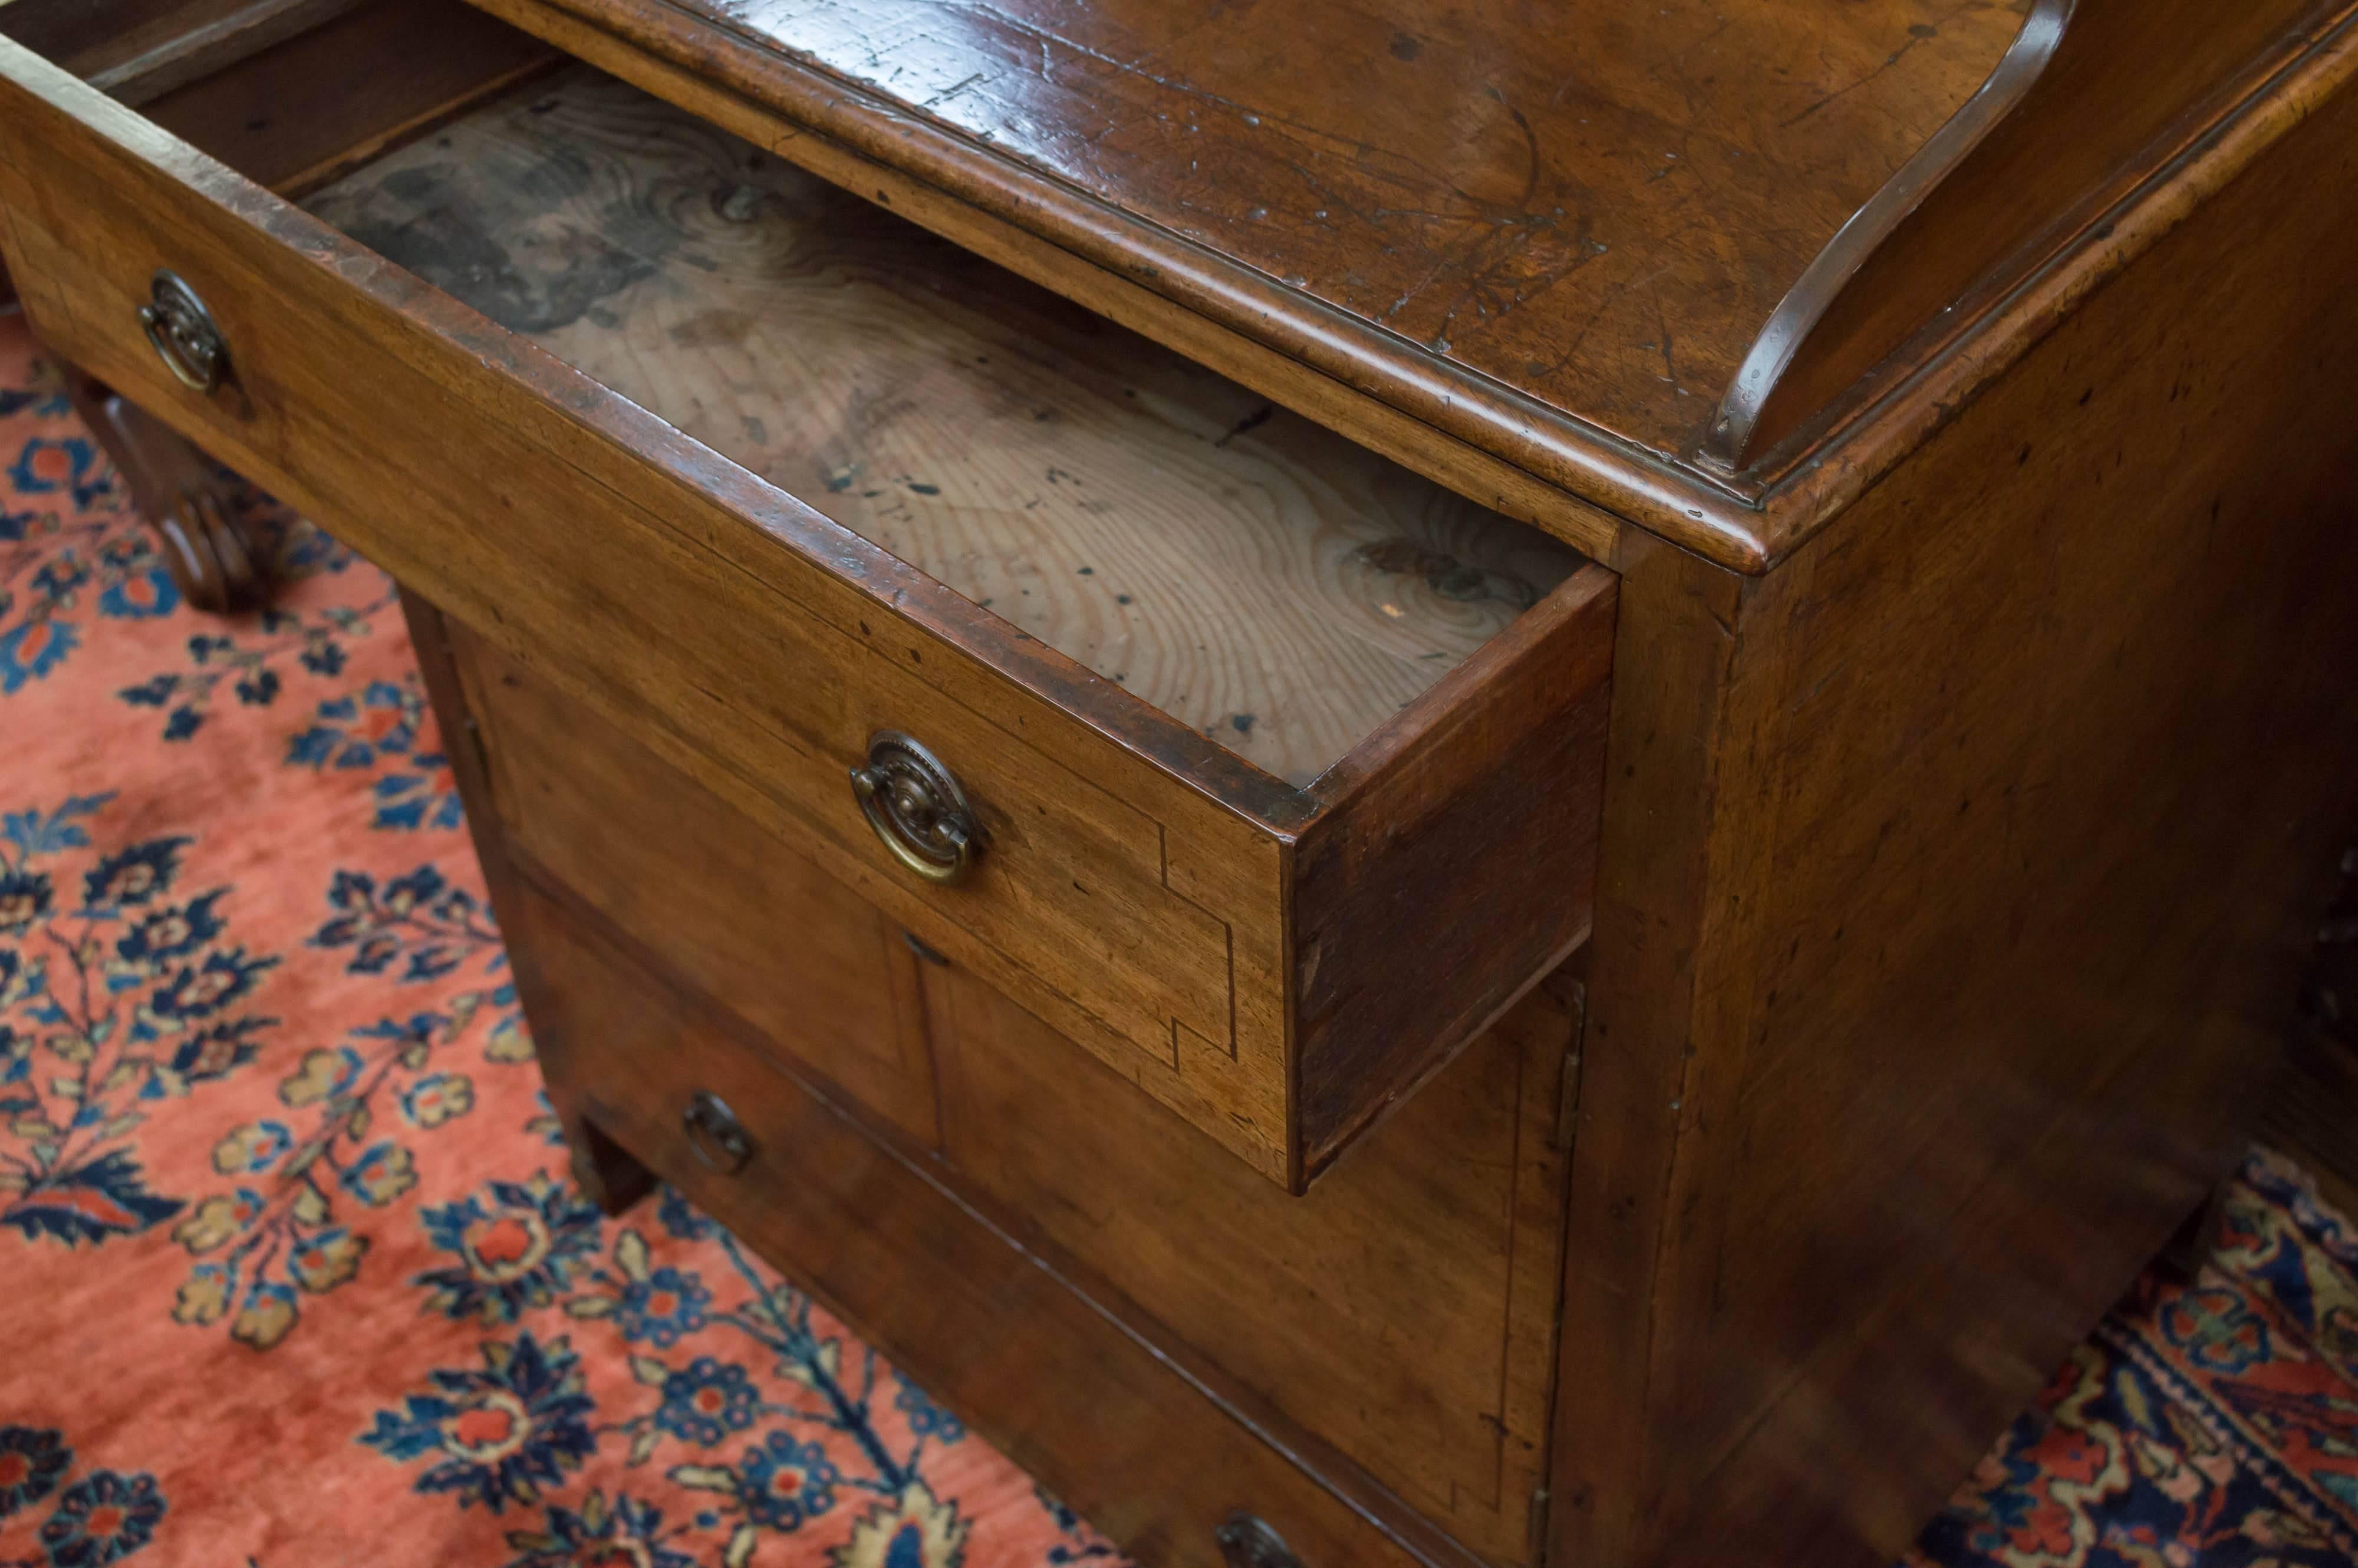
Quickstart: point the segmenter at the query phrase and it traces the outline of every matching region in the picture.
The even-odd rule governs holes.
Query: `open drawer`
[[[218,0],[20,0],[0,10],[0,245],[44,340],[309,514],[542,676],[595,708],[1278,1182],[1297,1188],[1585,937],[1590,913],[1616,579],[1553,540],[1460,498],[672,107],[540,49],[479,13],[433,0],[247,7],[277,22],[224,36]],[[135,12],[138,49],[110,40],[105,16]]]

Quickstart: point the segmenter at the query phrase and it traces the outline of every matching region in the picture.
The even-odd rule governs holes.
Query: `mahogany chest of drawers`
[[[181,438],[268,485],[397,576],[579,1177],[611,1205],[675,1180],[1143,1561],[1162,1565],[1868,1563],[1891,1557],[2238,1152],[2358,776],[2358,454],[2340,373],[2358,358],[2358,38],[2342,0],[2053,0],[1964,13],[1909,0],[1565,7],[772,0],[16,0],[0,8],[0,251],[45,342],[98,384],[126,458]],[[226,602],[245,569],[200,466],[136,471],[192,585]]]

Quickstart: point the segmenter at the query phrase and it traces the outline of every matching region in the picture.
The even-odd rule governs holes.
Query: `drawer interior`
[[[1475,504],[674,106],[576,64],[495,98],[308,198],[314,214],[1036,638],[1286,782],[1306,786],[1578,568],[1582,557],[1554,538]]]

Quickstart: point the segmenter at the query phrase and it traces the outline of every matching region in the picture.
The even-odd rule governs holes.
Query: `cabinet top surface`
[[[1760,326],[1825,243],[1982,83],[2023,24],[2020,6],[1974,0],[1653,0],[1641,4],[1540,5],[1531,0],[1233,0],[1196,6],[1155,0],[559,0],[580,11],[653,13],[856,89],[870,107],[953,135],[980,153],[1184,239],[1254,287],[1280,287],[1393,340],[1640,448],[1674,454],[1692,445]]]

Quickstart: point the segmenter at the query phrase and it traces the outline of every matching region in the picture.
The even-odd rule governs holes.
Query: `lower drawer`
[[[801,1165],[809,1145],[769,1141],[759,1125],[788,1073],[816,1085],[953,1195],[1120,1320],[1306,1436],[1329,1454],[1493,1563],[1520,1562],[1545,1469],[1566,1164],[1560,1122],[1577,1011],[1568,983],[1548,982],[1476,1041],[1309,1195],[1287,1196],[961,963],[919,956],[874,910],[779,840],[461,629],[416,606],[423,645],[450,644],[467,709],[444,722],[477,724],[492,788],[470,787],[469,808],[494,859],[523,873],[502,881],[500,911],[562,1104],[669,1175],[710,1182],[681,1120],[698,1090],[719,1095],[754,1133],[755,1153],[713,1200],[740,1205],[758,1247],[776,1197],[762,1151]],[[651,1000],[616,1007],[611,971],[585,974],[572,955],[600,942],[629,955]],[[886,1233],[912,1253],[937,1253],[937,1235],[898,1230],[899,1206],[847,1209],[833,1224]],[[804,1271],[844,1244],[814,1223],[771,1256]],[[979,1402],[965,1412],[987,1433],[1028,1421],[1031,1406]],[[975,1342],[968,1330],[903,1342],[920,1357]],[[889,1321],[898,1306],[845,1294],[860,1321]],[[505,888],[520,879],[536,889],[521,912]]]
[[[1239,1512],[1265,1519],[1310,1568],[1401,1568],[1466,1558],[1413,1550],[1312,1476],[1174,1364],[1087,1302],[914,1163],[888,1151],[722,1022],[670,989],[550,896],[522,885],[501,908],[527,984],[535,1036],[550,1077],[605,1133],[691,1196],[979,1425],[1005,1453],[1144,1561],[1172,1568],[1222,1568],[1213,1531]],[[696,1105],[725,1106],[737,1142],[705,1130],[691,1130],[687,1112]]]
[[[492,785],[492,801],[470,803],[480,816],[498,818],[506,857],[542,879],[566,885],[643,944],[653,960],[706,995],[723,999],[739,1016],[861,1108],[923,1148],[936,1142],[936,1090],[924,1033],[916,970],[921,961],[903,930],[793,849],[759,827],[455,622],[440,620]]]

